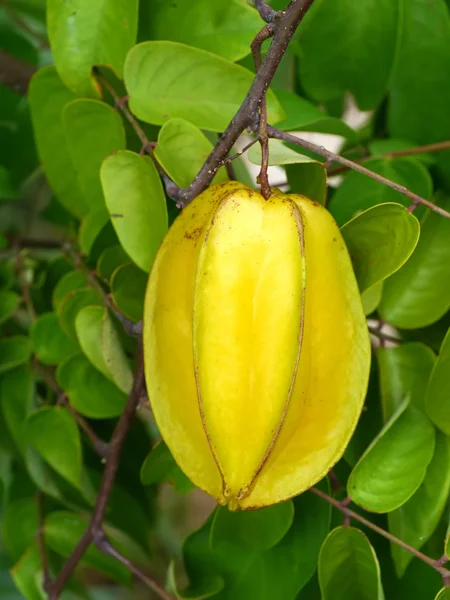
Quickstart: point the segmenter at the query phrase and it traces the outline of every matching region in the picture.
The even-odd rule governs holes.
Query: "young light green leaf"
[[[0,374],[10,370],[22,364],[26,363],[29,359],[32,351],[31,342],[29,338],[25,336],[18,335],[12,337],[0,339]]]
[[[450,380],[449,376],[450,368],[450,329],[449,329],[440,349],[439,354],[432,370],[425,397],[425,407],[428,415],[438,428],[443,431],[446,435],[450,435]]]
[[[422,223],[420,239],[415,250],[407,263],[385,283],[381,302],[379,308],[380,315],[386,321],[398,327],[409,329],[425,327],[439,320],[450,308],[450,245],[448,241],[450,237],[450,219],[443,218],[435,212],[430,212]],[[442,207],[448,210],[450,206],[450,197],[442,201]]]
[[[180,117],[203,129],[219,132],[224,130],[239,108],[253,80],[253,74],[248,70],[212,53],[179,43],[166,41],[152,41],[139,44],[129,52],[125,65],[124,79],[130,99],[130,108],[137,117],[152,124],[161,125],[171,118]],[[269,122],[275,123],[284,117],[284,113],[273,92],[269,91],[267,98]]]
[[[72,162],[76,170],[80,186],[90,213],[102,211],[106,215],[106,207],[100,180],[100,168],[105,158],[113,153],[126,148],[125,130],[119,113],[112,107],[98,100],[82,99],[77,99],[68,103],[63,110],[63,125]]]
[[[347,485],[347,491],[352,500],[367,510],[380,513],[390,512],[408,501],[423,481],[428,466],[433,456],[435,443],[435,430],[425,415],[418,409],[404,402],[367,449],[350,474]]]
[[[130,319],[136,322],[142,319],[145,292],[148,278],[148,274],[139,269],[133,264],[125,264],[116,269],[113,274],[111,281],[111,291],[114,302],[121,312]]]
[[[302,163],[316,163],[318,162],[300,153],[286,145],[283,141],[274,139],[269,139],[269,165],[282,165]],[[260,165],[262,156],[260,144],[254,144],[248,152],[248,158],[253,164]],[[318,164],[323,168],[323,164],[319,163]]]
[[[359,288],[363,292],[386,278],[399,269],[408,259],[416,246],[420,232],[420,226],[418,220],[400,204],[387,203],[374,206],[355,217],[343,226],[341,230],[343,237],[349,251]]]
[[[125,251],[142,270],[149,272],[157,250],[168,227],[167,209],[163,190],[159,175],[151,159],[145,156],[141,156],[129,151],[122,151],[106,159],[102,165],[100,174],[107,207],[118,237]]]
[[[117,417],[122,413],[128,397],[122,392],[108,379],[103,376],[83,355],[79,354],[60,364],[57,371],[57,379],[62,388],[66,392],[73,407],[82,415],[91,418],[103,419]]]
[[[73,5],[60,0],[47,0],[47,25],[52,53],[56,68],[66,86],[79,96],[99,96],[99,88],[91,74],[92,68],[97,65],[109,66],[121,79],[126,55],[135,42],[137,32],[138,0],[105,0],[100,3],[87,0],[79,0]]]
[[[144,23],[144,27],[148,34],[148,39],[180,42],[218,54],[231,61],[239,60],[250,53],[250,44],[261,27],[261,20],[257,12],[244,0],[216,0],[212,3],[208,0],[179,0],[175,3],[169,3],[165,0],[153,0],[151,10],[148,14],[148,23]]]
[[[66,273],[60,278],[53,291],[52,300],[52,305],[56,311],[61,303],[69,293],[79,289],[88,287],[89,281],[87,274],[83,271],[79,270],[73,270]]]
[[[48,365],[55,365],[63,361],[74,354],[79,352],[79,347],[77,343],[67,336],[61,327],[56,313],[51,312],[40,315],[33,324],[30,331],[30,336],[33,347],[33,351],[41,363]]]
[[[80,435],[77,425],[70,413],[65,408],[55,407],[44,407],[32,413],[28,418],[26,428],[26,436],[27,440],[53,469],[77,488],[81,489],[82,461],[82,455]]]
[[[199,128],[184,119],[174,117],[165,123],[158,134],[158,143],[154,151],[155,156],[170,178],[180,187],[188,187],[192,182],[213,148],[212,144]],[[215,177],[213,183],[220,183],[228,179],[225,167],[221,167]]]
[[[179,467],[172,456],[166,444],[162,440],[155,445],[147,456],[141,468],[140,477],[142,485],[151,485],[164,482],[170,482],[178,493],[186,493],[195,487]]]
[[[388,203],[399,203],[406,206],[410,204],[409,200],[394,190],[360,173],[353,171],[347,173],[344,180],[331,199],[328,207],[340,227],[360,212],[379,204]],[[433,187],[431,177],[428,171],[422,163],[412,157],[397,157],[392,159],[380,158],[370,158],[362,164],[370,170],[406,187],[410,190],[427,199],[431,199]],[[423,212],[420,206],[415,212],[419,218]]]
[[[14,560],[18,560],[20,557],[34,541],[38,530],[38,516],[36,499],[27,497],[16,500],[8,504],[2,516],[2,539],[6,547],[8,552]]]
[[[416,549],[420,549],[428,540],[436,528],[446,505],[450,490],[450,438],[437,431],[435,449],[433,457],[427,469],[425,477],[420,487],[410,499],[402,506],[388,514],[389,529],[392,534]],[[391,552],[398,577],[402,577],[413,557],[411,553],[404,550],[396,544],[391,544]]]
[[[369,315],[376,310],[381,300],[382,294],[383,284],[382,280],[369,288],[362,293],[361,296],[365,316]]]
[[[412,404],[425,411],[425,395],[428,383],[436,357],[433,351],[427,346],[419,342],[403,343],[397,347],[391,348],[380,348],[375,352],[378,363],[380,382],[381,399],[384,421],[388,421],[402,403],[405,397],[409,397]]]
[[[210,535],[210,542],[213,549],[220,544],[230,541],[234,544],[239,544],[251,550],[267,550],[273,547],[282,540],[293,523],[294,511],[294,505],[292,501],[289,501],[255,511],[242,512],[231,512],[225,507],[218,507],[212,525]]]
[[[339,135],[352,140],[355,136],[355,132],[345,123],[341,120],[337,118],[329,116],[315,105],[298,95],[288,91],[282,90],[275,90],[276,95],[282,107],[286,114],[286,118],[281,122],[277,124],[277,128],[286,131],[308,131]]]
[[[366,536],[359,530],[352,527],[338,527],[331,531],[322,546],[319,557],[318,569],[319,581],[323,600],[384,600],[379,563],[374,550]]]
[[[3,291],[0,291],[0,324],[8,320],[14,313],[20,301],[20,296],[12,291],[7,290]]]
[[[47,595],[44,591],[42,586],[43,582],[41,559],[36,543],[28,548],[28,549],[10,571],[15,584],[19,590],[27,600],[46,600]]]
[[[61,327],[68,336],[74,340],[77,340],[75,325],[75,320],[78,313],[84,307],[92,305],[99,305],[103,306],[103,301],[98,291],[92,288],[81,288],[69,293],[58,306],[57,310],[57,314]]]
[[[22,365],[4,374],[0,378],[0,402],[4,418],[11,436],[23,457],[26,448],[25,433],[26,420],[31,410],[35,391],[33,377],[30,368],[26,365]]]
[[[41,69],[34,75],[31,81],[28,94],[35,138],[38,151],[45,174],[60,203],[75,217],[81,218],[88,213],[89,208],[84,199],[69,152],[68,144],[65,137],[62,116],[64,107],[75,98],[74,94],[67,89],[61,81],[54,67],[49,66]]]
[[[119,389],[125,393],[130,393],[133,375],[118,336],[116,329],[106,308],[99,306],[87,306],[78,313],[75,322],[76,332],[83,352],[94,366],[104,375],[115,383]]]
[[[365,110],[376,108],[386,92],[394,60],[398,31],[398,4],[389,0],[366,0],[363,4],[352,0],[324,0],[313,5],[306,15],[299,32],[300,45],[299,50],[299,73],[302,84],[308,95],[316,100],[324,102],[343,97],[347,91],[353,94],[360,109]],[[333,48],[331,52],[323,52],[324,47]],[[343,14],[346,18],[347,26],[343,26]]]

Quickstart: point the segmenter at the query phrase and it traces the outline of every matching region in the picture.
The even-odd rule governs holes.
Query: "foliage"
[[[249,45],[264,24],[253,3],[242,0],[103,0],[3,0],[0,21],[0,219],[0,595],[8,598],[85,600],[148,598],[148,585],[157,598],[183,598],[316,600],[446,599],[450,574],[444,567],[448,550],[450,471],[450,171],[449,71],[450,17],[445,0],[298,0],[307,10],[276,71],[268,42],[262,47],[267,59],[256,74]],[[247,142],[230,137],[223,153],[218,139],[241,106],[253,81],[272,84],[267,95],[268,122],[279,129],[269,145],[269,164],[283,167],[285,182],[270,178],[326,206],[339,224],[352,259],[373,341],[372,371],[364,411],[346,453],[331,474],[310,491],[284,503],[254,512],[232,513],[212,503],[194,488],[159,437],[142,384],[140,339],[146,280],[161,240],[193,190],[234,177],[256,186],[248,167],[264,159],[264,145],[253,145],[244,161],[239,149]],[[287,131],[340,135],[347,163],[316,146],[286,138]],[[366,124],[353,130],[346,117],[350,97],[368,115]],[[258,133],[254,110],[242,126]],[[72,554],[81,537],[87,542],[78,559]],[[276,41],[287,34],[276,30],[278,14],[271,24]],[[269,2],[275,10],[285,9],[288,0]],[[265,3],[256,1],[262,15],[271,14]],[[60,577],[68,563],[75,577]],[[362,518],[362,508],[374,513]]]

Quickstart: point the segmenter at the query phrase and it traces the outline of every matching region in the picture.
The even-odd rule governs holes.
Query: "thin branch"
[[[49,46],[48,40],[37,32],[31,27],[28,24],[17,11],[10,6],[4,0],[0,0],[0,4],[4,9],[22,30],[25,31],[38,42],[41,48],[48,48]]]
[[[223,161],[242,132],[254,122],[262,100],[295,32],[314,0],[292,0],[286,10],[281,13],[280,18],[277,22],[272,43],[264,59],[242,104],[190,186],[181,190],[179,201],[180,205],[185,206],[203,191],[212,181],[219,168],[223,165]]]
[[[29,83],[36,70],[34,66],[19,59],[5,51],[0,49],[0,83],[8,87],[19,94],[24,95],[27,93]]]
[[[421,204],[446,218],[450,218],[450,213],[447,211],[409,190],[406,187],[396,183],[366,168],[359,164],[334,153],[321,146],[319,146],[296,136],[279,130],[269,125],[267,125],[268,137],[289,142],[297,145],[325,158],[330,159],[364,175],[398,192],[408,198],[414,205]]]
[[[36,494],[36,501],[38,525],[37,536],[37,541],[38,549],[43,576],[43,587],[44,591],[48,591],[52,584],[45,542],[44,515],[44,508],[43,504],[44,500],[44,494],[39,490]]]
[[[385,333],[380,330],[379,328],[369,326],[368,329],[371,334],[383,341],[386,341],[398,344],[402,344],[403,340]]]
[[[278,12],[273,9],[262,0],[254,0],[255,7],[258,11],[261,18],[267,23],[271,23],[278,14]]]
[[[402,548],[427,564],[440,573],[444,581],[448,581],[450,577],[450,571],[442,566],[440,559],[436,560],[426,555],[393,535],[347,507],[345,503],[341,502],[330,496],[318,488],[312,487],[309,491],[320,497],[339,510],[348,518],[355,520]]]
[[[241,156],[250,149],[253,145],[259,141],[259,136],[253,138],[248,144],[239,151],[233,155],[227,157],[222,160],[222,164],[226,165],[226,164],[233,161]]]
[[[172,596],[167,593],[157,582],[146,574],[121,553],[117,550],[113,546],[106,537],[106,536],[102,529],[95,537],[93,541],[96,547],[104,554],[112,557],[125,566],[138,578],[157,594],[162,600],[173,600]]]
[[[114,430],[109,446],[109,450],[97,500],[87,529],[71,555],[66,562],[52,586],[49,595],[49,600],[57,600],[69,578],[88,548],[102,529],[102,524],[117,471],[121,452],[124,441],[133,420],[140,398],[145,387],[144,377],[143,360],[142,339],[139,343],[136,358],[136,365],[133,384],[126,406]]]
[[[45,239],[37,239],[21,237],[11,236],[5,236],[8,240],[9,247],[14,250],[29,249],[63,249],[65,242],[64,240]]]

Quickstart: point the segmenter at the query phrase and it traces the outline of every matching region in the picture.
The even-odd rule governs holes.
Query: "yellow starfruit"
[[[283,501],[307,489],[321,479],[340,458],[354,430],[363,405],[370,366],[369,338],[361,301],[348,252],[335,222],[325,208],[305,197],[273,191],[268,200],[242,183],[228,182],[207,189],[182,211],[168,232],[154,262],[146,294],[144,316],[144,348],[146,381],[150,400],[158,428],[181,469],[198,486],[232,509],[253,509]]]

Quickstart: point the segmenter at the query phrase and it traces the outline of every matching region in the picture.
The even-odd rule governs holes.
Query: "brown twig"
[[[223,161],[242,132],[253,123],[257,114],[262,100],[295,32],[314,0],[291,0],[289,5],[277,21],[272,42],[266,55],[242,104],[210,154],[191,185],[181,190],[178,198],[180,206],[185,206],[203,191],[212,181],[219,168],[223,165]]]
[[[383,341],[386,341],[394,343],[398,345],[402,343],[404,341],[403,340],[385,333],[383,332],[378,328],[369,326],[368,329],[371,334]]]
[[[142,341],[139,341],[136,359],[136,365],[133,384],[126,406],[114,430],[109,446],[109,450],[97,500],[87,529],[69,558],[67,560],[52,586],[49,595],[49,600],[57,600],[69,578],[88,548],[102,529],[102,524],[117,471],[121,452],[123,444],[135,414],[138,403],[145,386],[144,378],[143,361]]]
[[[321,146],[319,146],[289,133],[283,132],[268,124],[267,129],[268,137],[289,142],[306,149],[316,154],[344,165],[348,168],[367,176],[376,181],[398,192],[409,199],[412,204],[420,204],[445,217],[450,219],[450,213],[447,211],[409,190],[406,187],[392,181],[366,168],[359,164],[334,153]],[[258,126],[254,125],[255,129]]]
[[[96,547],[104,554],[112,557],[125,566],[139,579],[151,589],[163,600],[173,600],[172,596],[167,593],[157,582],[146,574],[121,553],[117,550],[113,546],[106,537],[105,533],[101,529],[96,535],[93,541]]]
[[[17,11],[10,6],[4,0],[0,0],[0,6],[2,6],[6,12],[8,12],[12,20],[24,31],[25,31],[38,42],[41,48],[48,48],[49,46],[48,40],[37,32],[31,27],[28,24]]]
[[[309,491],[320,497],[342,512],[346,518],[355,520],[402,548],[430,566],[434,569],[439,572],[443,579],[444,583],[450,579],[450,571],[442,566],[441,562],[430,557],[378,526],[354,511],[348,508],[346,502],[341,502],[330,496],[318,488],[312,487]]]
[[[221,164],[225,165],[233,161],[241,156],[247,151],[256,143],[260,140],[258,136],[254,137],[249,143],[236,153],[223,159]]]
[[[39,490],[36,494],[36,503],[38,524],[37,537],[37,543],[41,566],[43,574],[43,587],[44,591],[48,591],[52,584],[45,541],[44,516],[44,494]]]
[[[266,23],[270,23],[277,17],[279,13],[268,5],[262,0],[254,0],[255,7],[258,11],[260,16]]]
[[[27,93],[29,83],[36,70],[34,66],[19,59],[5,51],[0,49],[0,83],[8,87],[19,94],[24,95]]]

